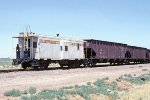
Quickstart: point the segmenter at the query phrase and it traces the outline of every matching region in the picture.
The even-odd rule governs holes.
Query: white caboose
[[[82,40],[75,40],[64,38],[59,36],[53,37],[49,37],[32,33],[20,33],[18,37],[12,37],[14,38],[18,38],[18,43],[16,47],[16,59],[14,59],[14,64],[21,64],[24,69],[25,69],[28,67],[32,67],[36,69],[39,67],[47,68],[50,63],[59,63],[61,67],[66,66],[73,67],[78,66],[83,63],[82,62],[85,57],[84,54],[84,41]]]

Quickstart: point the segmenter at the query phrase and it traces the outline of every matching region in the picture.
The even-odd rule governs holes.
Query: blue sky
[[[150,0],[0,0],[0,57],[10,57],[12,54],[12,41],[11,37],[16,35],[20,32],[25,31],[25,26],[29,24],[33,32],[53,36],[58,33],[62,36],[71,38],[82,39],[87,39],[91,38],[95,39],[111,41],[123,43],[150,48],[150,43],[149,39],[150,35]]]

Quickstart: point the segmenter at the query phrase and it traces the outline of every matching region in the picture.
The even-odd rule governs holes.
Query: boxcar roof
[[[119,45],[123,45],[133,48],[143,49],[147,49],[147,48],[135,46],[130,45],[121,43],[113,42],[100,40],[90,39],[85,39],[83,40],[89,42],[93,42],[97,43],[95,42],[107,43]],[[150,50],[150,49],[149,48],[149,50]]]
[[[96,42],[107,43],[113,44],[124,45],[128,45],[126,44],[120,43],[107,41],[100,40],[90,39],[85,39],[84,41],[92,42]]]
[[[128,45],[128,47],[139,49],[147,49],[147,48],[135,46]]]

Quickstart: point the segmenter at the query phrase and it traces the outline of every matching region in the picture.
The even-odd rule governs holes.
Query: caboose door
[[[29,37],[27,36],[28,37],[21,38],[23,42],[23,58],[30,58],[30,49],[31,43],[30,45],[31,42],[29,41],[31,41]]]

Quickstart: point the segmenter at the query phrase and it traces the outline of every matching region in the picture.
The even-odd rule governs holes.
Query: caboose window
[[[80,48],[79,42],[77,45],[77,50],[81,49]]]
[[[37,48],[37,42],[33,42],[33,48]]]
[[[65,46],[65,51],[68,51],[68,46]]]
[[[63,47],[61,45],[60,48],[61,52],[63,49]]]
[[[28,47],[30,47],[30,39],[28,39]]]

